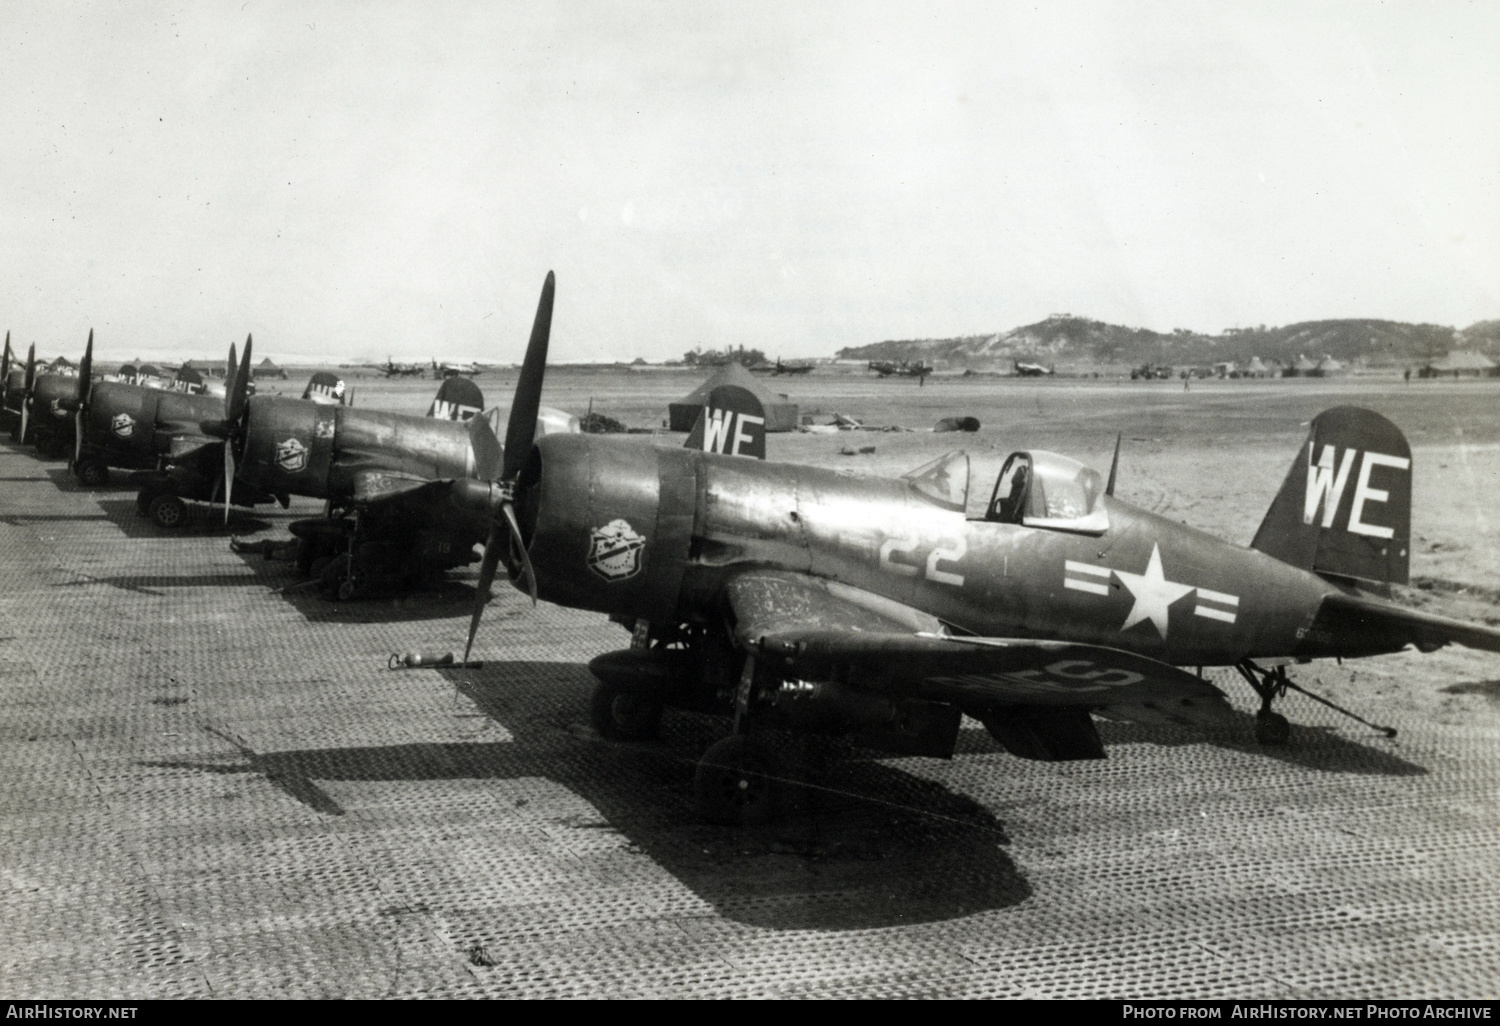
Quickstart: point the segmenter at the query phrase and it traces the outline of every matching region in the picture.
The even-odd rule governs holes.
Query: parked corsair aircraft
[[[414,589],[446,570],[476,561],[475,546],[487,536],[488,518],[450,502],[452,487],[475,474],[487,479],[498,475],[500,448],[491,420],[499,414],[479,415],[484,399],[476,384],[464,377],[444,379],[425,418],[272,396],[243,397],[240,378],[214,421],[205,420],[203,430],[227,441],[225,477],[237,488],[246,487],[283,498],[297,494],[327,500],[325,516],[294,521],[289,528],[299,540],[298,568],[318,576],[328,597],[345,600]],[[579,420],[557,410],[531,411],[532,432],[579,431]]]
[[[720,713],[732,719],[732,735],[710,748],[697,769],[697,796],[706,815],[733,823],[762,819],[776,807],[781,773],[766,727],[853,734],[860,744],[902,754],[950,757],[964,712],[980,720],[1013,755],[1045,761],[1104,757],[1092,716],[1206,725],[1231,714],[1221,692],[1183,666],[1234,666],[1262,700],[1255,733],[1263,744],[1286,743],[1290,727],[1271,705],[1292,683],[1286,665],[1318,658],[1348,658],[1457,644],[1500,652],[1500,631],[1399,607],[1380,594],[1408,577],[1412,456],[1402,432],[1376,412],[1341,406],[1317,416],[1249,549],[1227,543],[1114,498],[1112,480],[1065,456],[1033,449],[1008,456],[980,517],[967,517],[970,459],[953,451],[894,481],[763,460],[763,418],[750,395],[711,397],[687,449],[660,448],[601,435],[534,435],[555,286],[549,273],[513,404],[502,459],[488,458],[442,488],[491,523],[468,640],[472,647],[494,572],[503,560],[516,586],[561,605],[607,613],[634,628],[634,647],[595,658],[594,723],[605,736],[634,739],[654,733],[664,705]]]

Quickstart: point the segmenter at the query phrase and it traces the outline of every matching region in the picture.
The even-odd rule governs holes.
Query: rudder
[[[1320,574],[1375,582],[1403,584],[1408,582],[1411,499],[1411,452],[1403,433],[1386,418],[1370,410],[1346,406],[1325,411],[1312,420],[1309,433],[1258,530],[1250,547],[1291,565]]]

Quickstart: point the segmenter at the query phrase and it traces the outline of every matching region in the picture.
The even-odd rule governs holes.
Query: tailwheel
[[[76,474],[81,483],[88,487],[98,487],[107,484],[109,480],[109,468],[103,461],[95,458],[87,458],[77,463]]]
[[[160,528],[167,530],[175,530],[183,526],[187,519],[187,507],[180,497],[170,493],[159,493],[150,500],[146,510],[147,516]]]
[[[700,812],[707,820],[726,825],[751,826],[765,823],[775,816],[782,802],[779,760],[768,746],[746,735],[732,735],[711,746],[699,762],[695,776],[695,792]]]
[[[658,731],[663,710],[661,696],[652,690],[623,686],[617,682],[601,681],[595,687],[591,701],[590,716],[592,725],[601,736],[613,740],[643,740],[654,738]]]

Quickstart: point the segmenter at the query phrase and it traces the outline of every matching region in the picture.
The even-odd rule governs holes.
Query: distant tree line
[[[683,363],[688,366],[709,367],[720,367],[732,362],[739,363],[747,367],[759,365],[767,362],[766,354],[760,349],[747,349],[742,346],[718,350],[714,349],[704,350],[699,347],[685,353],[683,357]]]

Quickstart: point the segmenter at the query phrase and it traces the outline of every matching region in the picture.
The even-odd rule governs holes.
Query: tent
[[[1295,377],[1312,376],[1318,365],[1304,355],[1300,355],[1282,371],[1282,377]]]
[[[255,366],[252,372],[252,378],[277,378],[286,379],[288,375],[286,370],[277,366],[267,357],[259,364]]]
[[[783,396],[771,390],[739,363],[730,363],[718,369],[703,383],[682,399],[669,405],[669,428],[674,431],[690,431],[712,390],[720,385],[729,384],[740,386],[754,394],[765,409],[767,432],[783,432],[795,430],[798,424],[798,406]]]

